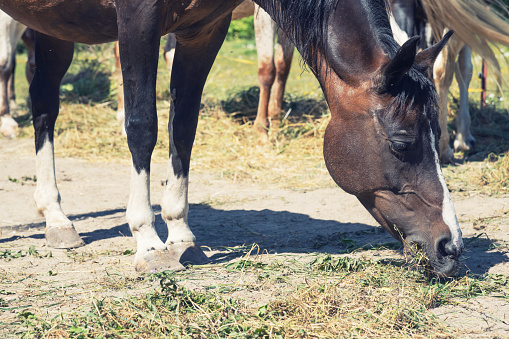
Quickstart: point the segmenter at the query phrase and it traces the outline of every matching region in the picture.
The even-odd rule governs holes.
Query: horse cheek
[[[372,148],[366,144],[366,140],[362,140],[368,134],[349,127],[346,121],[337,122],[332,119],[325,132],[323,150],[326,166],[331,176],[338,186],[342,188],[345,192],[358,196],[373,188],[373,182],[377,182],[373,176],[376,175],[376,171],[371,171],[368,169],[377,165],[372,163],[377,159],[370,155],[367,150]]]

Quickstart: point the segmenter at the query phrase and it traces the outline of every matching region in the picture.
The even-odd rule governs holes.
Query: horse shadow
[[[200,246],[217,253],[212,255],[208,254],[213,263],[224,263],[245,255],[252,248],[257,248],[251,253],[280,253],[294,254],[317,253],[330,254],[367,253],[381,248],[402,249],[400,243],[393,238],[381,227],[358,223],[345,223],[334,220],[315,219],[305,214],[284,211],[262,210],[220,210],[205,204],[190,204],[190,224]],[[507,253],[497,250],[499,243],[484,236],[464,237],[465,250],[461,259],[462,267],[460,275],[469,274],[486,274],[492,266],[508,261]],[[100,228],[87,232],[79,232],[86,245],[97,241],[132,235],[126,222],[110,228]],[[123,208],[69,216],[73,222],[97,218],[118,218],[118,213],[125,213]],[[160,214],[161,210],[159,205],[153,205],[156,216],[155,228],[163,241],[167,239],[167,227]],[[45,222],[13,226],[9,228],[19,231],[38,229],[44,231]],[[44,232],[32,234],[26,237],[44,241]],[[16,240],[20,236],[13,236],[9,238],[0,239],[0,244]]]

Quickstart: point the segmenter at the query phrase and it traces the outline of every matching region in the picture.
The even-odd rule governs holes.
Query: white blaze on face
[[[442,172],[439,159],[439,156],[435,146],[435,136],[430,125],[431,148],[434,154],[435,161],[437,172],[438,177],[443,189],[443,193],[442,216],[445,223],[449,228],[451,232],[452,238],[451,240],[458,250],[462,249],[463,247],[462,233],[457,218],[453,203]]]

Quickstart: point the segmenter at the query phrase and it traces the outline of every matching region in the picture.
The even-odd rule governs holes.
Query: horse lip
[[[427,242],[420,238],[415,236],[411,236],[404,239],[405,247],[409,247],[413,244],[418,245],[420,249],[424,252],[427,258],[432,273],[441,278],[450,277],[456,276],[459,271],[460,265],[459,258],[461,254],[461,250],[457,256],[449,255],[443,255],[440,253],[435,253],[435,251],[431,251],[429,246],[426,246]]]

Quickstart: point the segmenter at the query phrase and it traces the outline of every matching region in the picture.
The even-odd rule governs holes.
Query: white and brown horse
[[[37,182],[35,197],[37,206],[46,218],[46,240],[50,247],[69,248],[83,245],[83,241],[61,208],[54,167],[54,128],[59,110],[59,85],[72,60],[75,42],[100,43],[118,40],[124,84],[127,140],[132,157],[131,191],[126,213],[128,224],[137,243],[135,269],[142,272],[184,269],[183,262],[202,263],[208,259],[199,246],[188,222],[188,182],[191,153],[197,126],[200,101],[205,81],[228,30],[232,10],[241,2],[237,0],[94,0],[0,0],[0,8],[21,22],[36,30],[36,72],[30,88],[35,135]],[[450,36],[450,32],[437,44],[417,54],[418,38],[412,38],[401,47],[393,38],[387,11],[388,3],[382,0],[255,0],[274,20],[294,44],[319,81],[331,111],[331,118],[324,137],[324,159],[330,174],[338,185],[356,197],[385,229],[408,248],[419,247],[427,254],[431,268],[440,276],[450,276],[457,272],[463,247],[462,236],[451,199],[439,164],[438,143],[440,136],[437,93],[426,74]],[[150,197],[150,165],[152,153],[157,140],[156,83],[160,37],[172,31],[177,39],[170,88],[173,98],[170,110],[168,183],[161,204],[161,214],[168,227],[168,238],[164,243],[156,233]]]
[[[254,15],[254,23],[258,60],[258,81],[260,92],[257,114],[253,125],[261,140],[266,142],[268,138],[268,130],[272,122],[279,119],[282,112],[286,82],[290,71],[294,50],[294,46],[277,26],[268,13],[250,0],[245,0],[232,11],[232,20],[237,20]],[[176,44],[175,34],[169,33],[164,48],[164,56],[170,75],[172,67]],[[123,126],[125,117],[123,91],[119,90],[118,97],[117,119]],[[117,42],[114,48],[119,89],[123,86],[120,68],[120,56]],[[277,34],[277,41],[274,49],[274,43]]]
[[[449,89],[455,75],[460,91],[459,109],[456,118],[456,130],[454,144],[454,151],[469,151],[475,147],[475,139],[471,132],[471,119],[469,109],[468,89],[472,76],[473,67],[471,60],[472,50],[486,59],[494,66],[494,70],[500,74],[500,69],[496,58],[487,42],[498,43],[509,46],[509,24],[499,15],[495,11],[488,10],[484,1],[474,0],[450,0],[446,1],[438,0],[390,0],[391,7],[395,21],[401,30],[393,26],[398,42],[403,43],[411,36],[418,35],[422,37],[423,48],[429,47],[433,40],[449,29],[455,30],[455,34],[439,56],[433,68],[433,78],[439,95],[441,108],[440,123],[442,134],[440,141],[440,148],[441,160],[446,163],[453,160],[453,151],[449,144],[449,134],[447,126],[448,100]]]

